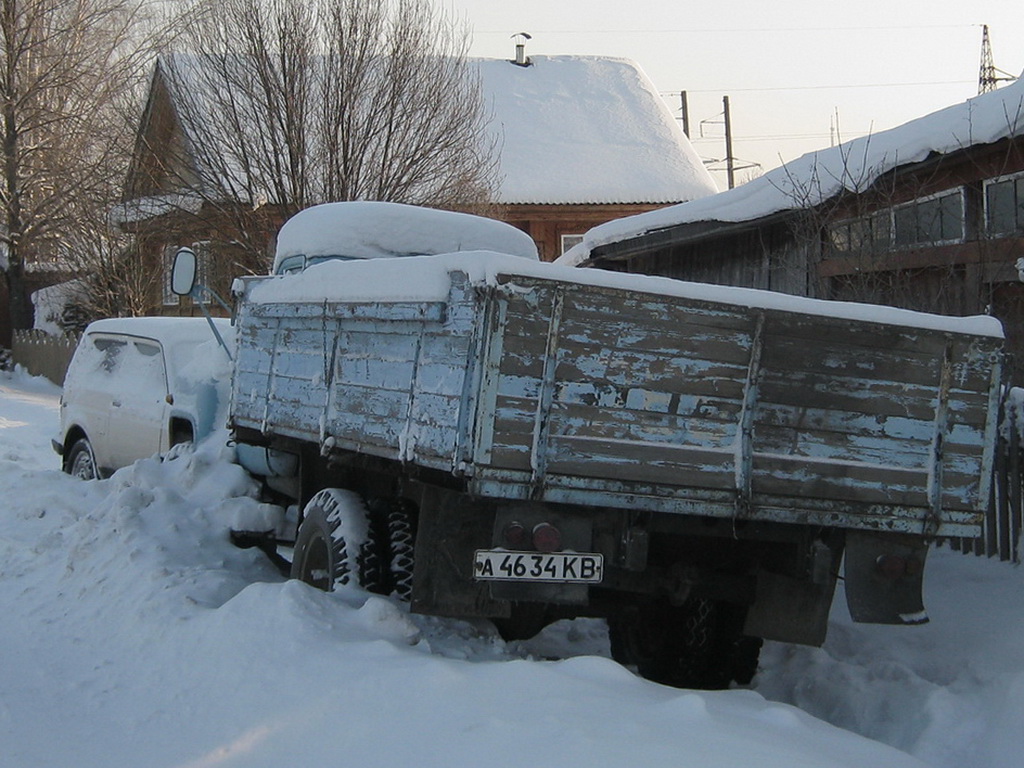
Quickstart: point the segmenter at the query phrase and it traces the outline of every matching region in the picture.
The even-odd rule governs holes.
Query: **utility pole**
[[[726,159],[728,186],[729,190],[735,187],[735,161],[733,153],[731,121],[729,95],[723,96],[724,116]]]
[[[687,92],[684,90],[680,92],[680,109],[681,113],[682,129],[684,133],[688,138],[690,137],[689,122],[688,101]]]
[[[724,125],[726,155],[724,159],[726,166],[728,185],[729,190],[736,186],[735,174],[737,170],[753,168],[759,168],[761,164],[754,162],[740,161],[735,157],[733,147],[733,137],[729,96],[723,96],[723,113],[712,118],[705,119],[698,122],[700,139],[708,138],[705,134],[705,125]],[[717,159],[704,160],[705,165],[719,164],[723,160]],[[714,172],[721,172],[721,166],[713,168]],[[714,138],[719,138],[716,129]]]

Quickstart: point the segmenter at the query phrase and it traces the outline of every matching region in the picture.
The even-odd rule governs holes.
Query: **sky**
[[[813,150],[883,130],[977,94],[983,23],[988,25],[996,67],[1017,76],[1024,70],[1024,6],[1013,0],[932,0],[926,4],[901,0],[859,0],[855,3],[824,3],[819,0],[732,0],[727,3],[682,3],[665,0],[521,0],[512,4],[489,0],[446,0],[446,6],[464,18],[473,30],[471,55],[511,59],[516,31],[531,34],[526,52],[536,55],[581,54],[626,57],[639,63],[678,115],[681,90],[688,93],[691,139],[702,159],[719,161],[708,165],[721,189],[726,187],[722,96],[729,95],[735,157],[740,165],[759,164],[736,172],[738,182]]]

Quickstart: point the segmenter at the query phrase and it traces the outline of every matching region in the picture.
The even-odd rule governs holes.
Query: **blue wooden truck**
[[[242,463],[265,482],[268,495],[294,510],[293,576],[327,590],[348,582],[410,600],[414,613],[491,618],[507,638],[528,636],[559,617],[606,617],[614,657],[652,679],[685,687],[721,687],[753,677],[762,638],[821,645],[841,568],[850,612],[857,621],[908,624],[926,622],[921,589],[927,550],[939,537],[976,537],[988,499],[1000,393],[1001,326],[991,318],[952,318],[538,263],[527,236],[497,222],[380,203],[339,203],[307,210],[285,224],[278,241],[278,275],[236,281],[237,343],[230,419]]]

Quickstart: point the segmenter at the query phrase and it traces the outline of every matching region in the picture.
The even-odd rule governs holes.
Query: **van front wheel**
[[[88,439],[83,437],[74,442],[64,462],[64,471],[73,476],[85,480],[98,479],[99,475],[91,445]]]

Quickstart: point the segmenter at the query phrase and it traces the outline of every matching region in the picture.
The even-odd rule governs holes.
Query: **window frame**
[[[966,197],[962,186],[958,186],[914,199],[891,207],[891,248],[896,249],[908,249],[964,243],[966,239],[967,222]],[[897,216],[900,211],[904,210],[947,197],[955,197],[959,200],[959,235],[955,237],[902,242],[898,241]],[[915,230],[920,230],[920,217],[915,215]]]
[[[873,212],[836,221],[829,224],[827,233],[829,246],[832,253],[836,255],[848,255],[878,252],[887,252],[893,248],[893,221],[891,208],[881,208]],[[853,239],[851,235],[852,227],[866,223],[870,224],[875,221],[884,222],[885,230],[883,237],[879,237],[872,224],[871,229],[872,236],[869,247],[865,247],[863,237],[860,246],[856,247],[852,245]],[[841,248],[836,246],[836,237],[837,233],[844,238],[846,245]]]
[[[172,279],[174,258],[180,246],[169,245],[165,245],[162,256],[163,275],[162,286],[162,305],[165,307],[180,306],[181,302],[181,297],[172,291]]]
[[[1015,200],[1014,210],[1017,212],[1015,216],[1015,228],[1008,231],[994,231],[990,230],[989,201],[989,188],[994,185],[1013,181],[1016,188],[1024,179],[1024,171],[1001,175],[983,180],[982,189],[982,202],[983,232],[986,237],[1010,237],[1024,234],[1024,194]]]
[[[583,241],[585,235],[582,233],[577,234],[575,233],[560,233],[560,255],[564,254],[573,247]],[[566,247],[566,239],[573,239],[574,241],[571,246]]]

